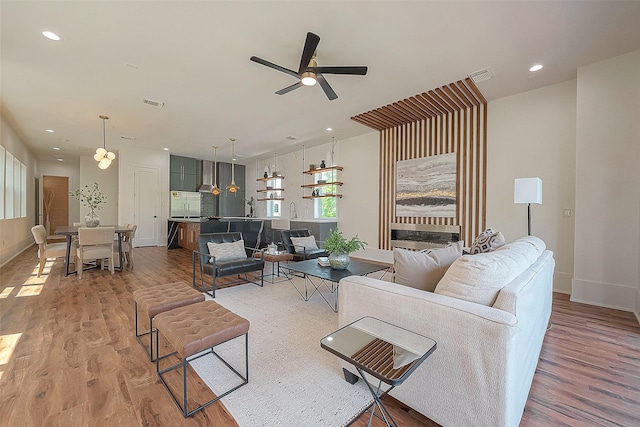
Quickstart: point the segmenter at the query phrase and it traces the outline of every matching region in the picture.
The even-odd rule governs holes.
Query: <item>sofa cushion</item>
[[[295,252],[302,252],[305,250],[314,249],[318,249],[315,238],[314,236],[306,236],[304,237],[291,237],[292,245],[293,243]]]
[[[535,262],[544,249],[544,244],[540,239],[530,236],[505,245],[495,251],[473,255],[465,255],[456,260],[446,272],[441,280],[435,288],[436,293],[485,305],[492,306],[496,299],[500,290]]]
[[[504,245],[505,243],[505,239],[501,232],[497,232],[489,228],[480,234],[474,241],[470,249],[470,253],[473,254],[483,253],[492,251]]]
[[[247,256],[244,247],[244,240],[242,239],[234,242],[225,242],[221,243],[207,242],[207,246],[209,251],[209,254],[215,257],[216,262],[220,262],[243,259],[247,258]],[[212,263],[214,259],[210,258],[209,262]]]
[[[426,291],[433,292],[436,286],[451,264],[462,255],[463,240],[449,244],[446,248],[431,249],[418,252],[398,248],[394,248],[393,252],[394,260],[394,282]]]

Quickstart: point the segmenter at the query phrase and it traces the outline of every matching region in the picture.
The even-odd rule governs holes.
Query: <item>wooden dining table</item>
[[[65,273],[65,277],[72,273],[77,273],[77,264],[76,267],[76,271],[70,272],[69,269],[70,252],[71,248],[72,236],[77,236],[79,226],[61,226],[56,228],[54,235],[62,235],[66,236],[66,242]],[[124,233],[133,231],[129,228],[121,225],[101,225],[101,227],[114,227],[118,238],[119,267],[114,268],[122,272],[123,266],[122,236],[123,232]]]

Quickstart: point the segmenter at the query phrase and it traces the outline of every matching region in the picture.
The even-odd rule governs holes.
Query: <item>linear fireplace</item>
[[[407,224],[400,223],[391,223],[391,246],[393,247],[417,250],[442,247],[446,246],[448,243],[458,241],[460,237],[460,226],[456,225]]]

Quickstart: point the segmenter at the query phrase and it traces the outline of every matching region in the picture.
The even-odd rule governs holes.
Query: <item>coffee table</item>
[[[372,273],[384,270],[388,270],[388,266],[361,261],[351,260],[347,269],[343,270],[335,270],[328,266],[326,267],[319,265],[317,259],[314,259],[288,264],[281,267],[297,273],[304,274],[304,294],[298,289],[293,281],[291,282],[294,287],[303,298],[306,301],[317,292],[334,311],[337,312],[338,306],[338,284],[341,279],[354,275],[363,276]],[[334,299],[333,306],[326,298],[320,290],[320,286],[325,286],[330,292],[334,294]],[[309,294],[309,284],[313,286],[313,291]]]
[[[368,426],[370,426],[374,416],[384,421],[387,426],[398,426],[382,403],[381,398],[406,380],[424,360],[436,350],[437,344],[434,340],[372,317],[364,317],[348,325],[325,337],[321,341],[321,347],[353,365],[366,384],[374,400],[371,406],[362,411],[352,422],[359,418],[363,413],[370,413]],[[378,380],[378,386],[371,384],[367,379],[365,372]],[[382,382],[390,386],[387,390],[382,390]],[[380,416],[376,412],[376,407],[380,411]]]
[[[273,284],[278,283],[282,281],[290,280],[288,272],[281,271],[280,262],[288,262],[293,260],[293,254],[289,253],[285,251],[278,251],[274,254],[271,254],[265,250],[264,255],[264,260],[271,263],[271,274],[264,275],[265,278],[270,277],[269,282]],[[253,255],[254,258],[261,258],[261,252],[255,252]],[[276,281],[276,277],[280,277],[281,272],[285,275],[283,279]]]

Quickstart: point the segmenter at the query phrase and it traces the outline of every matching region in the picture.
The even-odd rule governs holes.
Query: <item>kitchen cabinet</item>
[[[218,184],[222,190],[218,198],[218,215],[224,217],[241,217],[245,216],[245,191],[246,187],[245,176],[245,166],[236,164],[235,167],[235,182],[241,188],[235,193],[231,193],[226,190],[226,186],[230,184],[232,179],[231,164],[227,163],[218,163]]]
[[[183,248],[191,250],[197,250],[198,240],[198,236],[200,233],[200,223],[193,223],[180,222],[178,225],[178,245]]]
[[[170,190],[185,191],[196,191],[197,183],[197,159],[182,156],[170,155]]]

